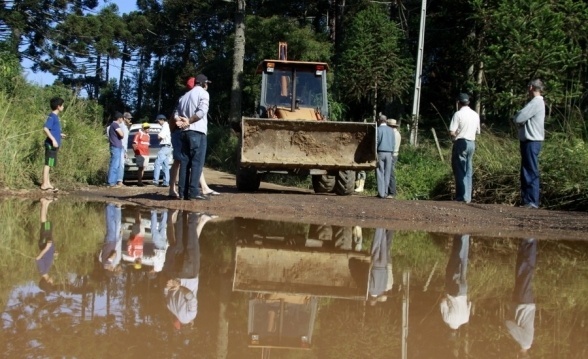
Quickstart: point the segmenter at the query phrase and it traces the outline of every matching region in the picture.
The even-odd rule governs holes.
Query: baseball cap
[[[196,82],[200,84],[209,83],[211,83],[212,82],[208,80],[207,76],[203,74],[198,74],[196,78]]]
[[[127,119],[131,119],[133,118],[131,114],[128,112],[124,112],[123,117]]]
[[[114,113],[114,118],[115,120],[121,118],[125,117],[123,115],[123,114],[117,111],[117,112]]]
[[[462,103],[465,104],[469,103],[469,95],[465,93],[460,93],[458,96],[457,100]]]
[[[143,128],[149,128],[150,126],[151,125],[147,122],[144,122],[142,125]]]
[[[167,117],[165,115],[161,114],[160,114],[156,116],[156,120],[165,120],[163,121],[167,120]]]

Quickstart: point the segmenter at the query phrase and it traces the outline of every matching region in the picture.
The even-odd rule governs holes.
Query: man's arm
[[[527,104],[523,109],[516,114],[513,118],[514,123],[519,124],[523,124],[533,117],[534,116],[539,112],[538,103],[535,99],[535,98],[530,101]]]
[[[190,99],[197,109],[196,113],[189,118],[189,123],[194,123],[205,117],[209,109],[209,96],[206,91],[196,98],[192,95]]]

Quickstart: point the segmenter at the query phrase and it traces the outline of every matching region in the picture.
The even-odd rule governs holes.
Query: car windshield
[[[150,148],[159,148],[160,144],[157,133],[150,133]],[[128,148],[132,148],[134,138],[138,131],[132,131],[129,133]]]

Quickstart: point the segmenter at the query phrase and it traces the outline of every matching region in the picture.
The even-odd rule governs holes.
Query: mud
[[[260,191],[253,193],[236,192],[234,176],[226,173],[205,169],[206,179],[211,188],[222,193],[206,201],[184,201],[169,199],[168,189],[153,186],[137,187],[132,184],[120,189],[92,186],[61,191],[57,196],[66,200],[79,201],[120,202],[150,207],[179,209],[205,212],[223,217],[237,217],[278,220],[316,224],[389,228],[399,230],[417,230],[460,234],[465,233],[481,236],[504,237],[531,237],[539,239],[561,239],[584,240],[588,231],[588,214],[584,212],[570,212],[528,209],[496,204],[469,204],[447,201],[411,201],[379,198],[366,195],[343,196],[315,194],[309,189],[292,188],[262,182]],[[48,194],[39,190],[10,191],[6,189],[0,191],[0,195],[33,199],[37,199]]]

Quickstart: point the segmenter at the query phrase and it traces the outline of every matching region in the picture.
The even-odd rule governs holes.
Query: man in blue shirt
[[[57,163],[57,154],[58,150],[61,145],[61,139],[67,136],[61,132],[61,126],[59,118],[59,114],[64,108],[64,99],[56,97],[50,100],[50,106],[52,111],[49,115],[44,125],[43,130],[46,135],[46,139],[44,144],[45,150],[45,160],[43,170],[43,178],[40,186],[41,190],[46,191],[56,192],[59,190],[53,187],[50,181],[50,177],[49,175],[51,167],[55,167]]]
[[[209,108],[209,96],[207,89],[210,82],[205,75],[199,74],[196,78],[196,83],[195,87],[182,96],[179,101],[177,107],[174,117],[177,127],[181,128],[182,158],[180,168],[178,185],[179,197],[188,200],[206,200],[210,198],[199,191],[199,182],[204,164],[207,146],[207,115]]]
[[[392,156],[395,146],[395,139],[393,131],[390,127],[387,126],[387,117],[383,115],[380,115],[378,123],[377,134],[377,153],[378,161],[376,173],[378,197],[383,198],[388,198],[388,188],[392,167]]]

